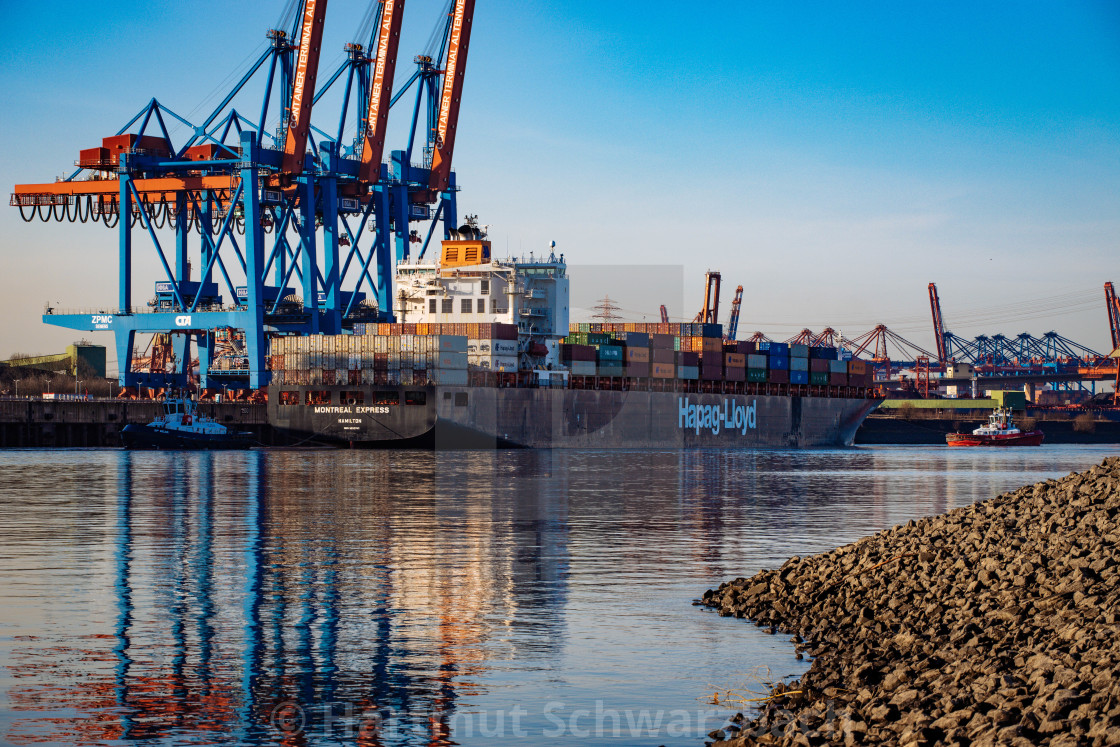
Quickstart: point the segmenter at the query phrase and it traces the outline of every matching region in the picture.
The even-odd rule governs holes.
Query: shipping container
[[[758,348],[757,343],[750,341],[739,341],[735,343],[738,352],[744,354],[749,354],[757,352]]]
[[[681,351],[677,355],[677,362],[678,366],[698,367],[700,363],[700,357],[698,352]]]
[[[628,362],[626,366],[626,377],[631,378],[648,378],[650,375],[650,364],[647,362]]]
[[[746,361],[746,355],[739,353],[729,353],[724,353],[724,364],[726,368],[736,368],[745,369],[747,364]]]
[[[784,370],[788,371],[790,367],[790,359],[785,355],[780,355],[771,350],[768,359],[768,367],[772,370]]]
[[[650,365],[652,378],[667,379],[671,379],[676,378],[676,367],[673,363],[655,362]]]
[[[789,375],[790,373],[788,369],[770,369],[768,376],[769,383],[789,383]]]
[[[790,370],[789,375],[790,383],[797,385],[808,385],[810,382],[810,373],[806,370]]]
[[[810,360],[810,372],[822,372],[827,374],[829,370],[829,365],[828,360],[822,359],[814,359],[816,358]]]
[[[567,363],[573,375],[584,376],[594,376],[596,373],[596,365],[594,361],[578,360],[573,360]]]
[[[594,347],[582,345],[561,345],[561,358],[563,362],[572,361],[581,361],[594,363],[596,359],[596,350]]]
[[[725,368],[725,380],[730,381],[741,382],[746,381],[746,373],[747,369],[739,367]]]
[[[789,346],[790,358],[810,358],[810,350],[809,346],[800,344],[793,344]],[[792,370],[808,370],[806,369],[791,369]]]
[[[770,342],[769,353],[772,355],[783,355],[788,357],[789,353],[789,346],[787,343],[775,342]]]
[[[723,368],[720,363],[703,365],[699,366],[700,375],[700,379],[708,381],[717,381],[723,379]]]
[[[791,357],[789,360],[791,373],[793,371],[801,371],[808,372],[810,362],[808,358],[796,357]]]
[[[829,384],[835,386],[845,386],[848,382],[847,373],[837,373],[833,372],[829,374]]]
[[[684,380],[699,380],[700,370],[698,366],[688,365],[677,365],[677,378]]]
[[[623,360],[623,350],[622,346],[606,345],[601,344],[597,346],[597,356],[596,360],[601,363],[616,363],[620,364]]]
[[[860,360],[854,359],[848,362],[848,374],[864,374],[868,369],[866,362]]]
[[[822,372],[812,371],[810,374],[810,385],[824,386],[829,384],[829,375],[827,371]]]
[[[837,360],[837,351],[835,347],[827,347],[823,346],[819,347],[814,346],[810,350],[810,357],[815,359],[828,360]]]
[[[647,347],[628,347],[625,348],[625,361],[628,363],[644,363],[648,364],[650,361],[650,349]]]
[[[701,352],[710,352],[723,353],[723,343],[722,338],[714,337],[701,337]],[[704,325],[708,327],[713,325]]]
[[[676,359],[677,353],[671,348],[667,349],[653,348],[650,351],[651,362],[672,365],[676,363]]]
[[[752,369],[761,370],[765,371],[768,367],[769,356],[764,353],[751,353],[747,355],[747,368]],[[765,377],[761,380],[765,381]]]
[[[597,375],[603,377],[624,377],[624,366],[620,363],[612,363],[610,364],[599,364],[597,367]]]
[[[630,331],[622,332],[618,337],[624,341],[628,347],[643,347],[648,348],[650,345],[650,335],[644,332]]]
[[[830,374],[842,374],[846,375],[848,362],[840,360],[828,360]]]

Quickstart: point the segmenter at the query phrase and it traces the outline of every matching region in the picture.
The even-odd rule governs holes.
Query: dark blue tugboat
[[[127,424],[121,433],[126,449],[201,450],[246,449],[255,444],[251,433],[232,431],[223,425],[198,413],[195,402],[187,397],[169,397],[163,402],[164,414],[149,424]]]

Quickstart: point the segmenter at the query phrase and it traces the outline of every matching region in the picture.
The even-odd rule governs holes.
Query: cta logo
[[[731,399],[725,399],[722,405],[700,405],[691,403],[687,398],[680,397],[678,404],[678,428],[683,429],[692,429],[697,435],[703,430],[709,430],[714,436],[724,428],[739,430],[743,436],[748,429],[756,429],[757,403],[753,400],[750,405],[740,405]]]
[[[187,327],[191,326],[192,319],[191,315],[180,315],[175,317],[175,322],[176,326],[181,327]]]

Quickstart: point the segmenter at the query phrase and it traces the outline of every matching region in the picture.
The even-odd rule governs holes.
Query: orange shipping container
[[[725,367],[730,368],[746,368],[746,355],[738,353],[725,353],[724,356]]]
[[[699,338],[701,345],[700,352],[722,352],[723,348],[723,343],[722,338],[706,337]]]
[[[651,376],[654,378],[670,379],[675,378],[676,374],[675,365],[662,363],[651,363]]]
[[[640,363],[648,363],[650,360],[650,349],[645,347],[627,347],[625,351],[625,358],[627,362]]]

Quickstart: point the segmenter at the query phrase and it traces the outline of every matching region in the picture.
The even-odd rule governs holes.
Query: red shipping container
[[[829,383],[833,386],[844,386],[848,383],[847,379],[848,379],[847,375],[843,373],[830,373],[829,378]]]
[[[651,357],[651,362],[656,363],[675,364],[677,354],[672,348],[666,349],[654,348],[650,351]]]
[[[695,367],[700,365],[700,357],[698,352],[682,351],[678,355],[678,365]]]
[[[737,351],[742,354],[749,354],[757,352],[757,343],[750,341],[740,341],[736,343]]]
[[[772,383],[789,383],[789,371],[785,369],[771,369],[768,374],[768,380]]]
[[[814,359],[810,359],[810,371],[818,373],[827,373],[829,370],[829,360]]]
[[[674,336],[669,334],[655,333],[650,335],[650,344],[652,348],[672,350],[676,349],[676,340]],[[667,325],[657,325],[660,326],[669,326]]]
[[[701,365],[700,370],[700,380],[717,381],[723,379],[723,369],[722,365]]]
[[[650,375],[650,364],[645,362],[635,362],[633,363],[628,363],[626,367],[626,376],[630,378],[648,378]]]
[[[725,380],[741,382],[746,380],[746,368],[725,368]]]

